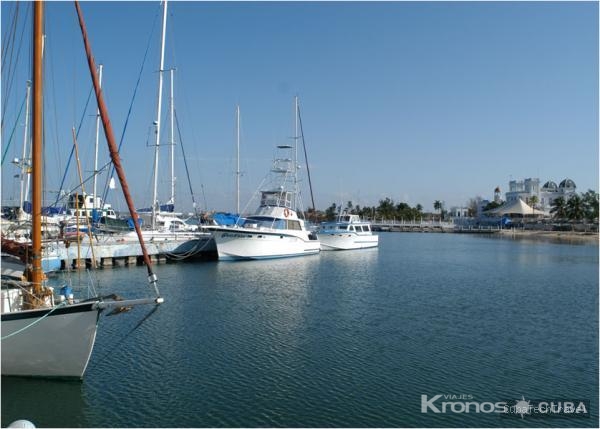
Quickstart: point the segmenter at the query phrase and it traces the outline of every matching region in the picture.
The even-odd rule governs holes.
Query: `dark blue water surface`
[[[101,318],[95,349],[85,379],[80,382],[2,378],[2,426],[23,417],[40,426],[83,427],[401,427],[479,426],[494,427],[598,427],[598,247],[594,245],[570,245],[448,234],[381,233],[379,249],[342,252],[323,252],[319,255],[283,260],[248,262],[207,262],[168,264],[155,267],[166,302],[145,320],[150,308],[139,307],[127,314]],[[496,412],[461,412],[461,408],[422,412],[422,396],[454,395],[454,401],[489,402],[528,400],[566,401],[575,399],[588,401],[591,417],[505,416]],[[103,292],[113,291],[131,298],[147,292],[145,267],[103,270],[97,274]],[[435,402],[439,410],[443,398]]]

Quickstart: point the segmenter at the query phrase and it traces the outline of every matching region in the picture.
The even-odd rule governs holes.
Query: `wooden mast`
[[[78,16],[87,58],[88,65],[93,83],[98,106],[111,158],[118,176],[125,199],[131,216],[133,220],[143,254],[143,258],[147,267],[148,275],[148,279],[158,296],[160,296],[157,286],[157,278],[152,269],[152,263],[146,248],[144,242],[140,226],[138,220],[138,216],[129,189],[122,166],[114,134],[106,106],[100,86],[95,63],[88,38],[82,12],[78,1],[75,1],[75,6]]]
[[[43,101],[43,26],[44,3],[38,0],[34,3],[33,24],[33,68],[32,131],[32,235],[32,264],[27,273],[27,279],[33,284],[34,297],[40,297],[42,293],[42,281],[44,276],[42,266],[42,247],[41,224],[42,200],[42,151],[43,121],[42,115]],[[31,301],[30,305],[35,306]]]

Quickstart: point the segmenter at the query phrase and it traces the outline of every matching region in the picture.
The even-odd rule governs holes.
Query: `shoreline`
[[[599,232],[555,231],[515,230],[510,229],[499,231],[499,235],[504,238],[525,239],[544,241],[548,241],[571,244],[599,244]]]

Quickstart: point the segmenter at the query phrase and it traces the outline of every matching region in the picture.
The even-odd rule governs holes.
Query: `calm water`
[[[85,380],[79,382],[2,378],[2,426],[23,417],[39,426],[90,427],[202,427],[243,426],[294,427],[529,426],[598,426],[598,246],[526,242],[449,234],[382,233],[379,249],[347,252],[323,252],[317,256],[272,261],[225,263],[212,262],[159,265],[156,269],[166,303],[147,318],[149,308],[138,308],[127,314],[102,318],[95,349]],[[589,399],[592,418],[502,417],[495,413],[421,413],[421,394],[429,399],[437,395],[469,395],[473,401],[492,402],[522,399],[550,400]],[[103,288],[131,297],[147,289],[144,267],[105,270],[98,275]]]

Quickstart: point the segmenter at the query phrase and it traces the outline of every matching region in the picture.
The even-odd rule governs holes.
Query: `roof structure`
[[[506,215],[545,215],[546,213],[542,211],[535,209],[527,204],[519,198],[515,201],[508,202],[497,208],[490,210],[486,211],[487,214]]]

